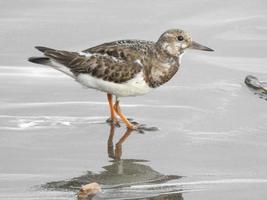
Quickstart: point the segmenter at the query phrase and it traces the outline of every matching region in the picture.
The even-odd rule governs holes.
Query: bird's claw
[[[128,121],[133,122],[135,120],[132,118],[127,118]]]

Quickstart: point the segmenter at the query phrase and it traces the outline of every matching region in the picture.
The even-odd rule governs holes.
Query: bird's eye
[[[178,41],[183,41],[184,40],[183,35],[182,37],[181,35],[177,37]]]

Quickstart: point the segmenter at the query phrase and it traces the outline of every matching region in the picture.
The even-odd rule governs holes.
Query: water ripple
[[[5,130],[20,130],[33,129],[54,128],[58,128],[64,126],[76,126],[88,124],[100,124],[105,123],[105,121],[106,117],[102,116],[84,117],[59,116],[18,116],[0,115],[0,121],[2,125],[0,129]]]

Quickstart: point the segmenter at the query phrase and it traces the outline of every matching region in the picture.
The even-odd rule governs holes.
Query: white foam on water
[[[18,127],[22,129],[24,129],[28,128],[33,127],[43,122],[43,120],[33,121],[28,122],[24,122],[21,120],[19,120],[23,122],[18,123]]]
[[[84,117],[59,116],[18,116],[4,115],[0,115],[0,119],[4,119],[5,123],[4,125],[0,126],[0,130],[22,130],[35,129],[54,128],[58,128],[64,126],[78,126],[86,124],[95,124],[104,123],[106,118],[106,117],[102,116]]]

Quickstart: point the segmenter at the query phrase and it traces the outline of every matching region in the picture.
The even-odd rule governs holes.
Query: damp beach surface
[[[74,200],[81,185],[93,182],[99,183],[103,190],[92,199],[195,199],[202,200],[225,199],[241,200],[246,199],[260,200],[267,198],[267,97],[250,90],[243,82],[247,75],[256,76],[260,80],[267,81],[267,11],[266,1],[244,1],[238,0],[229,2],[213,1],[134,1],[126,1],[40,0],[0,1],[0,168],[0,199],[33,199],[44,200],[59,199]],[[134,39],[157,40],[161,33],[170,28],[181,28],[190,32],[194,40],[216,50],[212,53],[188,50],[183,57],[180,70],[171,81],[146,96],[122,99],[122,108],[127,116],[148,126],[156,126],[161,130],[141,133],[127,131],[124,126],[116,129],[104,122],[108,116],[108,107],[105,94],[89,89],[84,88],[70,78],[48,67],[27,63],[27,57],[42,55],[32,47],[39,45],[69,50],[81,50],[105,42],[121,39]]]

